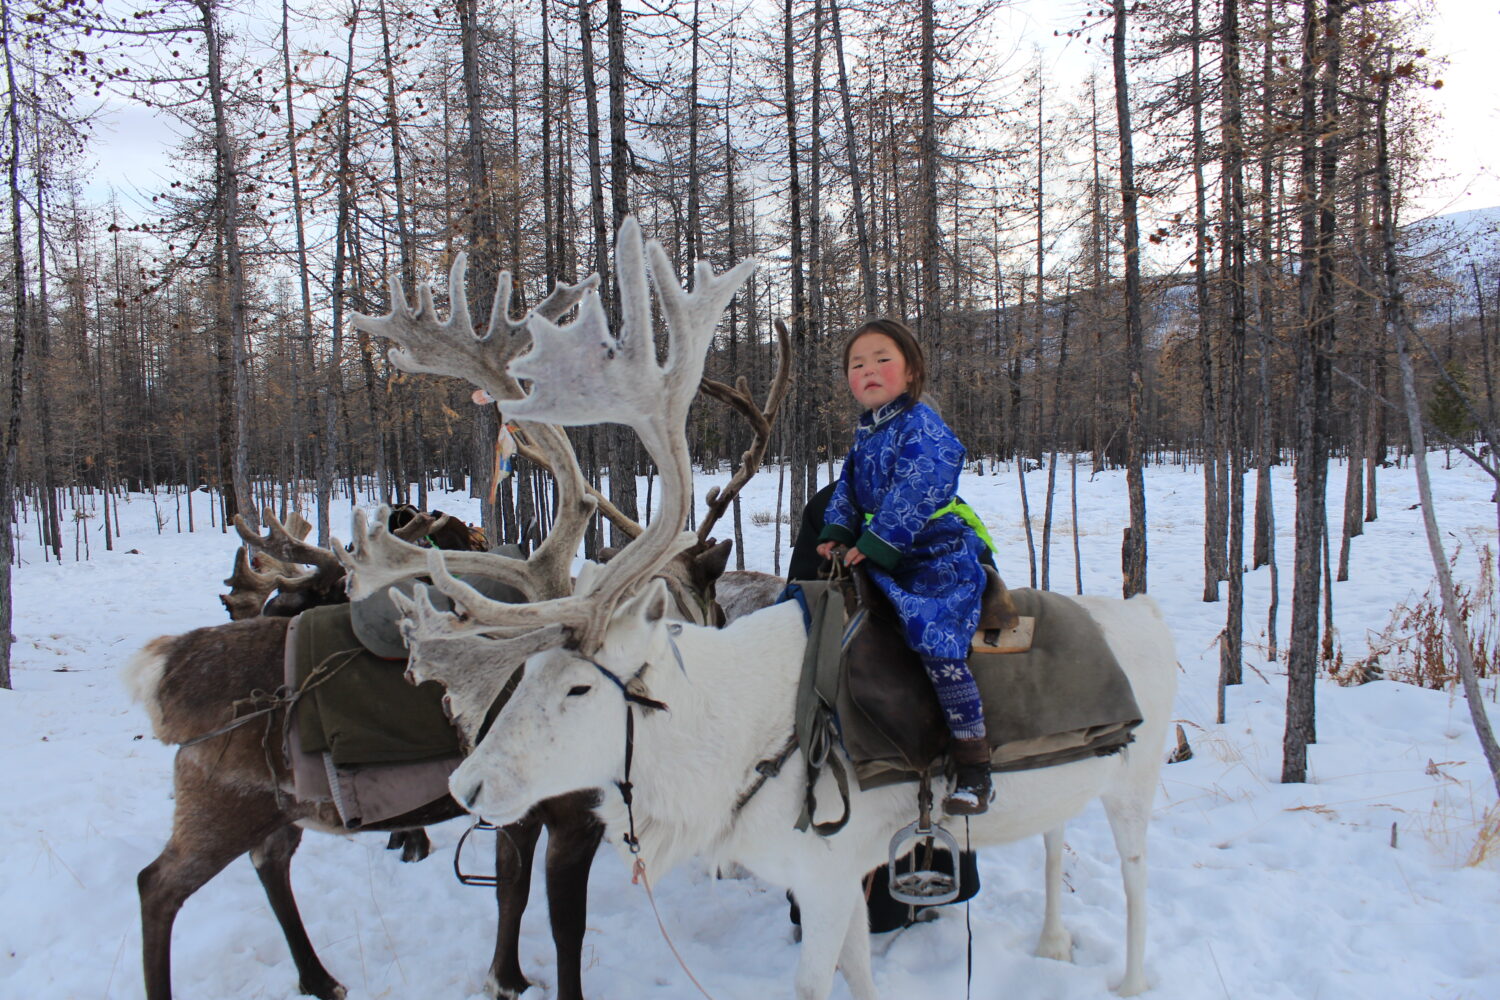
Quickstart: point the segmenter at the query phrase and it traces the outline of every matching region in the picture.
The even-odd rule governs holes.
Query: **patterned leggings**
[[[922,663],[935,689],[952,735],[958,739],[976,739],[985,737],[986,731],[981,701],[977,686],[966,662],[962,660],[931,658],[923,655]]]

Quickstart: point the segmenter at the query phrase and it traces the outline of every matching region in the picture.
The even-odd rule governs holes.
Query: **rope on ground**
[[[636,856],[632,871],[632,884],[640,884],[644,887],[658,926],[665,940],[677,961],[692,983],[707,1000],[715,1000],[699,981],[688,966],[669,935],[657,906],[646,871],[644,860]]]

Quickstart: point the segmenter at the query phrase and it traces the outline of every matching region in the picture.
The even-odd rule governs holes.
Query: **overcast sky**
[[[1431,52],[1450,61],[1442,73],[1445,86],[1431,95],[1433,105],[1443,118],[1433,145],[1437,160],[1428,168],[1435,181],[1415,198],[1411,218],[1500,205],[1500,81],[1497,77],[1497,46],[1500,42],[1500,0],[1434,0]],[[1097,36],[1091,46],[1081,40],[1059,41],[1053,33],[1078,21],[1069,13],[1083,10],[1087,5],[1075,0],[1017,0],[999,13],[995,28],[999,58],[1014,60],[1019,66],[1030,61],[1033,44],[1042,46],[1051,81],[1070,97],[1095,65],[1107,80],[1111,79]],[[158,190],[171,180],[173,136],[168,126],[140,107],[124,107],[99,125],[100,162],[91,175],[90,192],[102,200],[113,186],[123,201],[135,200],[134,192]]]

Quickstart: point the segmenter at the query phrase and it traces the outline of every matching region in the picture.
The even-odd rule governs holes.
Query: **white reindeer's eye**
[[[575,685],[568,693],[568,697],[580,696],[587,693],[591,690],[591,685]]]

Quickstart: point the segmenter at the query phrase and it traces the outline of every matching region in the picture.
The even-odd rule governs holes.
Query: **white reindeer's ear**
[[[670,595],[665,581],[660,578],[653,578],[628,606],[627,613],[633,617],[638,617],[648,625],[654,624],[667,616],[670,605]]]

